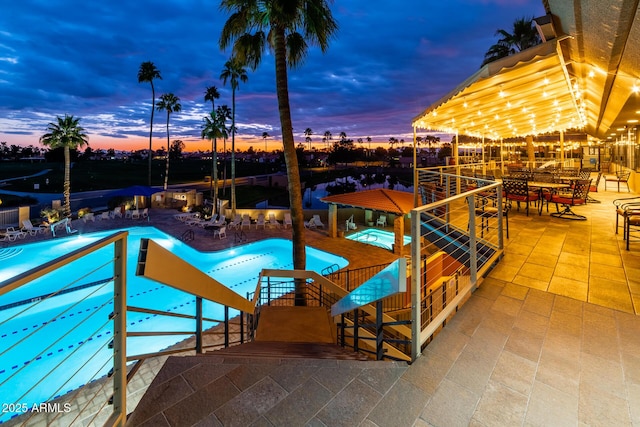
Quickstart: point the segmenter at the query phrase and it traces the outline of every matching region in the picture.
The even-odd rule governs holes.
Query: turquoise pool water
[[[345,237],[348,239],[375,246],[381,247],[392,251],[395,237],[393,233],[385,230],[369,228],[351,234]],[[404,245],[411,243],[411,237],[406,235],[403,237]]]
[[[104,376],[111,366],[112,351],[107,346],[112,336],[112,323],[108,318],[113,309],[111,301],[113,288],[110,278],[113,272],[113,244],[0,297],[0,394],[3,402],[25,403],[29,406],[66,393],[92,380]],[[153,227],[128,228],[127,254],[127,301],[129,305],[193,315],[195,311],[195,299],[188,294],[135,275],[140,238],[150,238],[241,295],[254,291],[262,268],[292,269],[292,243],[284,239],[267,239],[218,252],[201,252]],[[113,230],[0,249],[0,283],[30,269],[113,233]],[[128,331],[194,331],[194,321],[129,312],[127,316]],[[189,336],[145,337],[127,338],[127,355],[133,355],[161,350]],[[307,269],[319,271],[334,264],[344,267],[348,264],[347,259],[307,246]],[[35,302],[31,302],[72,282],[74,287],[87,287]],[[204,303],[204,316],[222,320],[223,309],[212,303]],[[0,422],[8,420],[11,413],[0,414]],[[29,385],[41,380],[34,388]],[[74,379],[66,381],[72,373]],[[28,364],[28,369],[20,370]]]

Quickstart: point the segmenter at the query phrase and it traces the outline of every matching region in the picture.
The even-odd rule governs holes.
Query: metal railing
[[[127,384],[133,380],[139,389],[147,386],[148,378],[135,376],[144,361],[179,353],[200,353],[209,348],[222,348],[252,339],[256,320],[250,307],[256,307],[252,301],[239,301],[229,294],[214,298],[203,298],[196,282],[192,288],[178,283],[173,286],[186,293],[176,307],[156,309],[157,294],[168,295],[167,287],[156,284],[127,289],[127,232],[122,230],[0,283],[0,386],[4,403],[9,404],[0,415],[0,423],[8,421],[22,425],[125,425],[127,412]],[[151,275],[156,264],[167,265],[165,257],[156,262],[141,249],[137,271]],[[139,301],[136,306],[127,306],[127,301]],[[189,270],[182,267],[180,273],[189,276]],[[232,299],[230,304],[215,302]],[[232,309],[241,305],[245,310]],[[49,274],[64,271],[54,277]],[[159,249],[147,242],[154,251]]]
[[[412,350],[412,359],[417,358],[423,348],[477,286],[484,274],[489,271],[502,256],[504,248],[503,237],[504,214],[501,184],[484,179],[423,170],[418,172],[419,192],[423,205],[411,211],[412,233],[411,300],[415,301],[411,315],[414,340]],[[429,255],[440,252],[439,267],[432,267],[434,274],[427,274],[427,264],[431,261]],[[496,216],[488,217],[482,212],[485,203],[492,203]]]
[[[0,209],[0,225],[7,226],[7,225],[11,226],[19,223],[19,208],[8,208],[4,209]]]

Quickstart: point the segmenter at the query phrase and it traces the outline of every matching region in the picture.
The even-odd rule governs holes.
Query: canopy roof
[[[531,135],[581,128],[589,135],[603,139],[625,133],[629,127],[636,126],[640,117],[640,101],[636,92],[640,86],[640,49],[640,23],[635,19],[639,7],[635,0],[543,0],[548,16],[535,19],[544,42],[540,45],[486,65],[445,96],[431,105],[413,120],[414,127],[495,139]]]
[[[378,211],[402,215],[410,213],[414,206],[414,198],[413,193],[383,189],[376,189],[329,196],[320,200],[327,203],[366,209],[370,209]]]

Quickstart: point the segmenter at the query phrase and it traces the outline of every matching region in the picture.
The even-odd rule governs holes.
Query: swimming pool
[[[113,283],[109,279],[113,273],[113,265],[109,263],[96,271],[92,270],[113,257],[113,246],[109,245],[58,270],[0,297],[0,388],[3,402],[38,403],[71,391],[91,380],[105,375],[111,366],[112,352],[107,346],[112,337],[112,322],[108,319],[112,309]],[[267,239],[218,252],[201,252],[153,227],[128,228],[127,251],[127,303],[134,306],[194,315],[195,299],[188,294],[135,275],[140,238],[150,238],[241,295],[254,291],[260,271],[264,268],[292,269],[292,243],[285,239]],[[0,282],[116,232],[112,230],[0,249]],[[185,331],[194,329],[193,320],[170,318],[143,313],[129,312],[127,316],[128,331]],[[160,350],[189,337],[183,336],[136,337],[127,339],[127,354],[132,355]],[[320,272],[335,263],[342,268],[348,264],[347,259],[307,246],[307,269]],[[77,278],[76,290],[35,303],[30,302],[57,289]],[[211,303],[204,303],[205,317],[223,319],[223,308]],[[29,376],[44,380],[31,390],[19,371],[27,363]],[[7,420],[12,414],[0,414],[0,422]],[[72,372],[77,372],[69,383],[65,381]]]
[[[393,249],[393,245],[395,241],[395,237],[394,233],[379,229],[369,228],[351,234],[345,237],[348,239],[371,245],[380,247],[391,250]],[[403,236],[404,245],[411,243],[411,236]]]

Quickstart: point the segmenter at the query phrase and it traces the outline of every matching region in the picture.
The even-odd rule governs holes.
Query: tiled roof
[[[328,203],[373,210],[390,213],[399,214],[408,214],[414,207],[414,197],[413,193],[383,189],[376,189],[344,194],[340,194],[326,197],[320,200]]]

